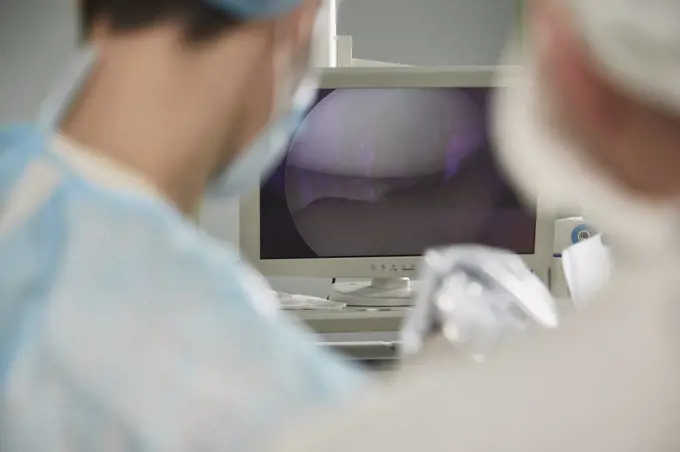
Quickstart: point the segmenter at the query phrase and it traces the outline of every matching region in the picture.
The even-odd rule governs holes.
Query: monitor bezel
[[[239,207],[239,244],[243,257],[266,276],[275,277],[361,278],[390,277],[417,277],[419,264],[422,258],[417,256],[387,257],[290,259],[260,259],[259,202],[260,189],[241,200]],[[497,86],[499,67],[440,68],[406,67],[391,68],[331,68],[322,70],[321,89],[362,88],[410,88],[487,87]],[[554,223],[550,210],[538,196],[536,209],[537,219],[533,254],[520,254],[521,259],[542,279],[548,284],[553,245]]]

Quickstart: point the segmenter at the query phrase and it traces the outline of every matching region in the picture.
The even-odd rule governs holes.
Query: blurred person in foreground
[[[609,284],[584,311],[566,319],[558,330],[517,336],[479,366],[457,358],[445,341],[432,343],[414,365],[407,365],[388,391],[352,408],[346,416],[333,417],[314,433],[292,434],[271,449],[280,452],[376,451],[535,452],[661,452],[680,450],[680,359],[680,82],[680,0],[625,1],[621,0],[538,0],[527,4],[527,47],[523,49],[524,62],[518,73],[505,73],[509,87],[497,92],[495,120],[500,159],[522,189],[549,199],[556,207],[579,205],[609,237],[613,253],[613,272]]]
[[[156,452],[258,450],[258,442],[314,407],[341,402],[364,384],[361,375],[316,347],[311,339],[278,310],[278,301],[261,276],[239,260],[236,251],[203,235],[190,219],[206,190],[217,196],[240,197],[280,160],[288,139],[316,89],[312,60],[323,4],[317,0],[81,0],[88,44],[44,104],[37,124],[10,128],[0,134],[0,448],[3,452],[116,451]]]

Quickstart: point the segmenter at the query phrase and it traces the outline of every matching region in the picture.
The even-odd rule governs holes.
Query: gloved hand
[[[405,322],[403,330],[403,350],[406,355],[417,353],[431,336],[442,335],[456,348],[464,350],[477,360],[483,359],[499,341],[514,332],[527,330],[532,327],[553,328],[558,327],[558,316],[554,300],[547,288],[539,278],[531,272],[520,257],[507,251],[480,246],[452,246],[429,251],[425,256],[422,274],[422,287],[417,299],[415,308]]]

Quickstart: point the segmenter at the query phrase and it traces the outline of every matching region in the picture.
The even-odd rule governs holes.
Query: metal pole
[[[336,0],[328,0],[328,5],[324,8],[323,16],[319,18],[320,22],[316,39],[321,40],[323,44],[317,47],[318,51],[314,58],[318,67],[337,67],[337,47],[336,43],[337,25],[337,7]]]

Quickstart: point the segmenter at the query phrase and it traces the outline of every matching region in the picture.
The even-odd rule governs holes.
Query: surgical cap
[[[206,0],[209,4],[233,14],[239,18],[245,20],[254,20],[270,18],[286,12],[298,5],[303,0]]]
[[[571,0],[565,3],[574,14],[578,29],[605,74],[622,89],[667,107],[676,112],[680,112],[680,0],[647,0],[643,1],[621,0]]]

